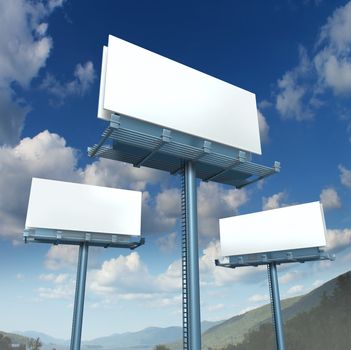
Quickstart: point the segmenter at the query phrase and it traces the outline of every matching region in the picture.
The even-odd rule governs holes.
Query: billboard
[[[141,235],[141,214],[142,196],[141,192],[81,184],[33,178],[30,193],[25,229],[36,228],[86,232],[105,233],[127,235]]]
[[[219,223],[220,227],[220,238],[221,252],[222,256],[240,255],[305,248],[318,247],[326,246],[325,234],[326,230],[322,205],[318,202],[308,203],[243,215],[220,219]]]
[[[150,123],[181,132],[257,154],[261,154],[261,150],[255,94],[179,63],[110,35],[108,42],[108,47],[104,47],[101,74],[98,117],[109,121],[112,112],[131,117]]]

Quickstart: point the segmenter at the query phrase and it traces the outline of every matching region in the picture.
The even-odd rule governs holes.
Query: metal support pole
[[[279,290],[277,268],[275,261],[267,265],[269,274],[270,289],[272,308],[273,323],[275,330],[276,342],[277,346],[277,350],[285,350],[285,346],[284,333],[282,316],[281,312],[281,308]]]
[[[187,236],[188,268],[188,272],[187,276],[188,280],[188,290],[189,294],[188,298],[189,334],[189,350],[201,350],[201,328],[200,305],[199,271],[198,244],[197,206],[197,196],[196,179],[195,166],[193,162],[189,161],[185,163],[185,178],[186,212],[187,218],[186,222]]]
[[[85,291],[86,279],[88,256],[88,251],[89,247],[88,243],[82,243],[79,247],[79,255],[78,262],[76,283],[75,298],[73,316],[72,329],[70,350],[80,350],[81,344],[81,337],[83,316],[84,304]]]

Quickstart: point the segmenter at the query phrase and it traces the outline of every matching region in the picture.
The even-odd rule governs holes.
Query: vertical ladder
[[[183,167],[181,175],[181,215],[182,237],[182,309],[183,331],[183,350],[189,350],[189,325],[188,302],[189,304],[188,295],[188,263],[187,240],[187,210],[186,201],[185,168]]]

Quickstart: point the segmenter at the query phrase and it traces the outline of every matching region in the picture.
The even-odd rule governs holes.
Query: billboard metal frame
[[[220,267],[233,268],[252,266],[256,267],[260,265],[267,265],[268,278],[271,302],[272,310],[272,317],[273,325],[275,332],[277,350],[285,350],[285,344],[283,323],[280,299],[277,265],[285,263],[292,263],[296,262],[303,263],[309,261],[331,260],[335,260],[335,255],[327,253],[321,247],[310,247],[312,248],[292,249],[292,250],[268,252],[252,254],[236,255],[223,257],[215,260],[215,265]]]
[[[88,149],[88,156],[93,157],[100,157],[130,163],[137,167],[144,166],[168,172],[172,174],[180,174],[182,178],[182,224],[183,228],[182,237],[182,273],[183,311],[183,350],[201,350],[201,328],[198,248],[197,215],[196,205],[197,201],[197,191],[196,180],[211,181],[232,186],[239,189],[263,179],[280,171],[280,163],[276,162],[270,167],[252,162],[252,154],[248,152],[177,131],[166,129],[160,126],[122,115],[112,114],[108,125],[103,132],[100,141]]]
[[[111,234],[88,232],[71,231],[48,229],[38,228],[24,229],[23,237],[25,243],[43,243],[57,245],[61,244],[74,245],[79,245],[79,250],[76,283],[74,306],[73,314],[70,350],[80,350],[81,346],[81,339],[83,316],[86,280],[89,246],[124,248],[134,249],[144,244],[146,240],[139,236],[135,236]]]

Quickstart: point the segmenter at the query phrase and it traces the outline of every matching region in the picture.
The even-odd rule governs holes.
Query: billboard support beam
[[[84,303],[85,294],[86,278],[87,271],[88,253],[89,247],[88,242],[80,243],[79,249],[79,253],[78,262],[76,283],[75,298],[72,324],[71,343],[70,350],[80,350],[81,344],[81,337],[83,317]]]
[[[277,350],[285,350],[284,331],[284,327],[282,319],[277,269],[277,264],[290,263],[303,263],[309,261],[335,260],[335,255],[325,252],[319,247],[307,248],[295,249],[284,251],[271,252],[237,255],[226,256],[215,260],[215,265],[220,267],[233,268],[252,266],[256,267],[260,265],[267,265],[271,301],[273,325],[275,333],[277,348]]]
[[[187,315],[188,338],[187,343],[190,350],[201,350],[201,327],[200,304],[199,271],[198,244],[197,202],[196,174],[194,162],[188,161],[184,165],[185,188],[185,202],[186,206],[185,210],[186,216],[186,233],[187,237],[186,241],[187,245],[187,273],[188,279],[187,284],[188,288],[187,289],[188,295],[186,296],[188,304]]]
[[[277,267],[275,262],[271,262],[271,263],[267,265],[269,286],[270,292],[272,310],[272,314],[273,324],[275,331],[277,350],[285,350],[285,344],[283,324],[280,299],[278,278],[277,271]]]

